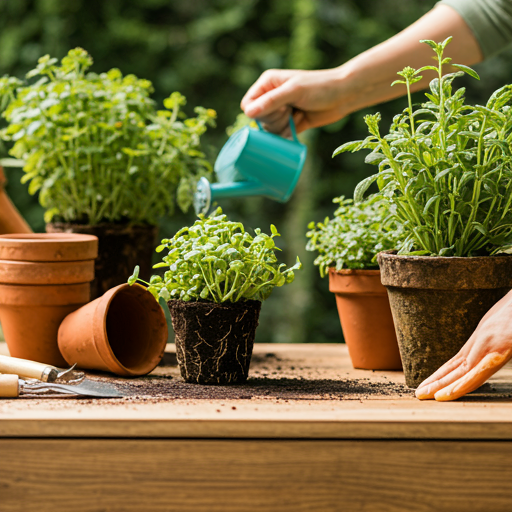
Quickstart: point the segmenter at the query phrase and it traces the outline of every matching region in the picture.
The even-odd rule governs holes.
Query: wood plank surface
[[[0,474],[0,509],[4,512],[52,512],[56,510],[79,512],[170,512],[231,512],[238,511],[327,512],[333,511],[364,512],[510,512],[512,508],[512,442],[330,441],[196,440],[0,440],[3,468]]]
[[[174,346],[169,346],[165,363],[144,379],[118,379],[114,381],[128,389],[135,389],[135,395],[120,400],[30,399],[0,400],[0,437],[10,437],[191,438],[369,439],[435,439],[512,440],[512,366],[505,367],[482,388],[466,398],[451,403],[419,402],[404,386],[403,374],[399,372],[373,372],[352,369],[345,345],[282,345],[258,344],[255,348],[248,384],[234,388],[212,388],[195,385],[183,386],[174,357]],[[150,385],[160,385],[164,391],[155,398],[145,388]],[[93,374],[91,378],[111,379],[107,374]],[[192,393],[192,398],[180,398],[180,393]]]

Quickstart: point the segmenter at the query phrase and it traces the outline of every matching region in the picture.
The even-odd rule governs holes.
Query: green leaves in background
[[[378,269],[376,258],[379,251],[399,249],[404,235],[401,226],[391,219],[388,202],[377,196],[371,196],[355,205],[353,199],[346,199],[342,196],[332,201],[340,206],[334,212],[333,218],[326,217],[324,221],[317,223],[311,222],[306,236],[310,238],[305,249],[319,253],[314,262],[319,268],[320,274],[323,278],[327,274],[329,266],[338,270],[345,269]]]
[[[131,75],[124,75],[116,68],[102,74],[86,73],[92,64],[92,57],[80,47],[68,52],[59,66],[56,59],[45,56],[39,59],[37,67],[27,74],[27,78],[39,78],[35,83],[25,84],[12,77],[0,78],[0,100],[6,108],[3,115],[10,125],[0,132],[2,140],[15,142],[9,153],[25,162],[23,183],[29,182],[29,194],[39,193],[39,200],[46,209],[45,222],[55,218],[69,222],[81,222],[92,225],[123,220],[135,223],[157,224],[162,215],[173,211],[175,201],[185,212],[191,204],[195,182],[202,176],[210,174],[211,167],[200,147],[200,138],[208,126],[214,126],[216,111],[196,107],[196,118],[186,118],[180,109],[186,102],[185,97],[176,92],[164,101],[165,109],[157,111],[150,95],[153,90],[151,82]]]

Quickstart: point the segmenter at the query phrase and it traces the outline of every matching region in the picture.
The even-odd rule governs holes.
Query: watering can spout
[[[232,198],[248,196],[267,195],[268,193],[267,187],[260,183],[255,181],[242,181],[226,183],[211,183],[204,177],[199,180],[194,197],[194,206],[196,214],[205,214],[209,211],[211,206],[216,201],[225,198]]]

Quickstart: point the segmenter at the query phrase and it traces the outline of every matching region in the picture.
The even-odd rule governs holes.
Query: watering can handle
[[[295,124],[292,115],[290,115],[289,118],[289,124],[292,135],[294,141],[299,143],[298,137],[297,136]],[[260,121],[256,119],[257,120],[255,120],[258,126],[261,131],[265,131]]]

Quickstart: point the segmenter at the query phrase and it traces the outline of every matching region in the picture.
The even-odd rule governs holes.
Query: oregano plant
[[[339,147],[332,156],[348,151],[371,150],[365,161],[378,167],[378,173],[360,182],[355,191],[355,201],[360,202],[371,183],[377,182],[380,196],[392,205],[391,211],[397,222],[403,225],[405,237],[400,253],[406,254],[450,256],[466,256],[489,255],[506,250],[512,245],[512,157],[511,153],[512,129],[512,85],[507,85],[494,92],[485,105],[466,105],[464,96],[465,88],[453,89],[454,78],[467,74],[478,80],[477,72],[466,66],[451,63],[451,59],[442,56],[451,37],[440,43],[428,40],[422,41],[433,49],[437,66],[429,65],[417,70],[407,67],[399,73],[400,79],[392,84],[407,87],[408,107],[395,117],[387,134],[381,135],[379,114],[365,116],[370,135],[364,140],[346,143]],[[411,99],[411,85],[422,78],[421,72],[435,71],[437,76],[430,83],[425,102],[418,106],[413,105]]]
[[[9,125],[0,132],[0,138],[15,143],[9,153],[23,163],[25,174],[22,181],[28,182],[31,195],[39,192],[40,203],[46,208],[45,221],[57,220],[95,225],[101,222],[128,221],[132,223],[156,224],[160,216],[172,212],[176,202],[184,212],[191,204],[196,180],[211,172],[211,166],[201,149],[200,138],[209,126],[214,126],[216,114],[214,110],[196,107],[196,117],[187,118],[182,109],[187,100],[180,93],[174,92],[164,102],[164,108],[159,110],[151,98],[153,88],[151,82],[132,75],[123,76],[117,68],[98,74],[88,71],[92,64],[92,58],[84,49],[76,48],[68,53],[60,63],[47,55],[39,59],[38,66],[27,74],[27,82],[11,77],[0,78],[0,109]]]
[[[329,267],[333,267],[337,270],[346,269],[378,269],[376,258],[379,251],[401,249],[402,227],[391,218],[388,202],[377,196],[373,195],[357,203],[343,196],[333,199],[334,203],[338,205],[332,218],[326,217],[323,222],[312,222],[308,225],[309,231],[305,234],[309,239],[305,249],[309,251],[316,251],[318,255],[313,263],[319,267],[321,278],[327,274]]]
[[[193,225],[182,228],[170,239],[164,239],[156,252],[168,251],[161,263],[156,264],[154,268],[168,268],[163,277],[154,275],[149,283],[138,279],[138,266],[128,281],[130,285],[138,281],[144,284],[157,300],[161,297],[168,301],[174,299],[186,301],[196,301],[201,300],[219,303],[252,300],[262,301],[268,298],[274,288],[290,283],[294,280],[294,271],[302,268],[298,257],[296,264],[288,268],[277,260],[276,253],[280,249],[275,245],[274,238],[280,235],[272,224],[270,235],[265,234],[258,228],[254,230],[255,236],[247,232],[242,223],[229,220],[220,207],[208,217],[201,214]]]

